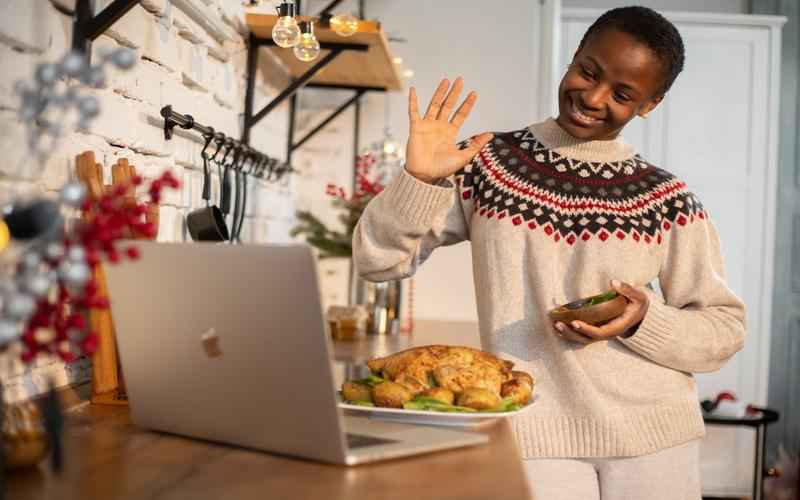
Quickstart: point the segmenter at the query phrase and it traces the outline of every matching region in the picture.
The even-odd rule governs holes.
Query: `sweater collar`
[[[542,145],[562,156],[584,161],[609,163],[627,160],[633,157],[635,153],[632,147],[625,143],[621,135],[611,140],[599,140],[587,141],[576,138],[567,133],[552,117],[544,121],[530,126],[530,131]]]

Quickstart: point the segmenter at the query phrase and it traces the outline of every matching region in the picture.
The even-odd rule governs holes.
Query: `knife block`
[[[96,404],[128,405],[123,373],[117,353],[114,325],[110,309],[91,309],[88,314],[88,325],[98,336],[98,347],[93,357],[91,403]],[[102,165],[95,163],[94,152],[88,151],[76,157],[76,168],[79,179],[86,185],[90,197],[95,201],[110,187],[103,185]],[[113,187],[127,184],[136,174],[134,166],[129,164],[127,159],[120,159],[112,168]],[[102,264],[94,270],[94,279],[98,289],[98,297],[110,300],[108,293],[104,271]],[[159,208],[157,204],[147,204],[146,220],[158,226]],[[84,212],[81,217],[85,220],[90,220],[96,214]],[[143,239],[142,235],[132,235],[138,239]]]

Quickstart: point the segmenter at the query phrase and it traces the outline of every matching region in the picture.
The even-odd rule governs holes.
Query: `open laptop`
[[[446,429],[390,423],[343,415],[337,404],[329,338],[322,314],[314,256],[306,245],[235,246],[203,243],[171,244],[136,241],[142,255],[139,260],[104,266],[133,423],[146,428],[326,462],[350,465],[488,442],[485,435]]]

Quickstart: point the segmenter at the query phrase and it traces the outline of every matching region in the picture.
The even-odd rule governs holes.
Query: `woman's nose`
[[[601,110],[605,92],[601,86],[595,86],[586,90],[581,93],[581,105],[589,110]]]

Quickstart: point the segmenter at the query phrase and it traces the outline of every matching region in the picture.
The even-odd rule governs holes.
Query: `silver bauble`
[[[34,299],[29,295],[22,293],[17,293],[9,297],[4,309],[5,315],[9,318],[16,320],[25,321],[33,314],[36,306]]]
[[[89,117],[94,117],[98,115],[100,111],[100,107],[99,102],[96,97],[89,95],[85,96],[81,96],[78,100],[78,106],[82,116],[82,118]]]
[[[85,199],[87,193],[87,189],[82,183],[76,182],[70,182],[63,187],[61,191],[61,197],[62,203],[72,208],[79,208]]]
[[[35,274],[24,275],[22,284],[24,289],[35,297],[42,298],[46,296],[52,287],[52,283],[47,274],[43,274],[33,273]]]
[[[0,298],[4,299],[14,294],[17,290],[17,286],[15,281],[9,277],[3,275],[3,279],[0,283]]]
[[[86,254],[85,249],[81,246],[76,246],[70,247],[67,253],[67,258],[74,263],[84,263],[86,259]]]
[[[41,127],[52,137],[60,137],[62,130],[64,130],[60,123],[52,122],[48,122]]]
[[[37,252],[33,251],[28,251],[22,258],[23,267],[27,270],[37,270],[42,262],[42,258]]]
[[[68,261],[63,261],[59,266],[58,273],[60,278],[68,288],[76,289],[82,287],[91,278],[91,269],[85,264]]]
[[[32,122],[36,117],[39,111],[38,101],[27,97],[23,97],[23,100],[19,110],[19,114],[21,121],[26,122]]]
[[[62,243],[56,242],[49,242],[45,247],[44,251],[44,255],[48,260],[55,261],[59,259],[63,256],[64,252],[64,247]]]
[[[122,48],[116,50],[111,54],[110,59],[114,65],[121,69],[129,69],[135,65],[136,61],[136,54],[133,50]]]
[[[43,63],[36,66],[35,75],[36,79],[39,84],[44,87],[51,87],[56,83],[59,77],[59,69],[55,64]]]
[[[6,319],[0,319],[0,348],[2,348],[14,341],[21,335],[21,330],[17,322]]]
[[[24,97],[32,94],[33,90],[27,81],[19,80],[14,83],[14,92]]]
[[[101,66],[93,66],[85,71],[83,81],[88,85],[93,87],[98,88],[105,86],[106,80],[106,76],[104,71]]]
[[[86,65],[86,61],[82,53],[77,51],[70,51],[62,60],[60,64],[60,68],[63,73],[69,77],[76,78],[80,76],[84,70]]]

